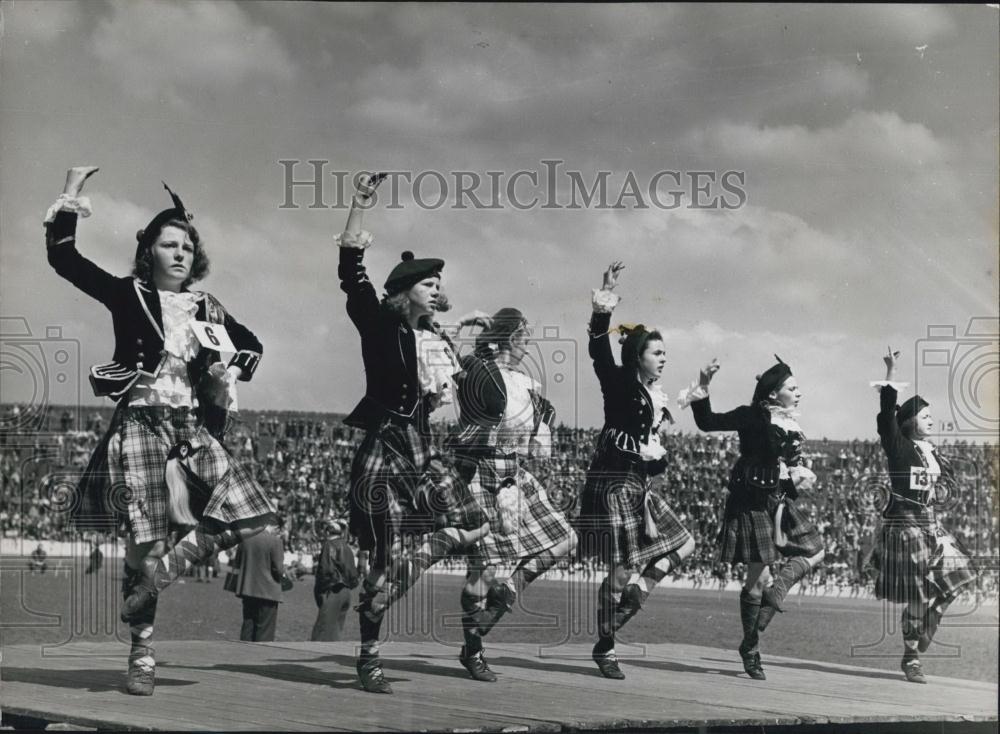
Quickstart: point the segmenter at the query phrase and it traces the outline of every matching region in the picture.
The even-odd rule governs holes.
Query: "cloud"
[[[799,125],[753,125],[745,123],[718,122],[688,134],[687,143],[702,153],[763,163],[776,167],[821,167],[837,169],[866,168],[877,169],[886,165],[906,169],[918,169],[926,165],[943,163],[949,154],[948,145],[940,140],[923,124],[904,121],[897,112],[880,112],[860,111],[854,113],[838,125],[816,128]]]
[[[239,6],[231,2],[189,2],[181,4],[157,3],[150,1],[113,3],[111,15],[98,23],[92,38],[91,51],[101,62],[104,72],[129,93],[144,101],[164,100],[184,105],[186,94],[204,91],[224,91],[241,84],[289,82],[295,75],[295,65],[271,29],[254,23]]]
[[[5,4],[3,14],[5,42],[10,43],[14,38],[45,43],[61,38],[63,34],[75,30],[79,23],[79,4],[75,2],[55,2],[40,0],[28,0]]]

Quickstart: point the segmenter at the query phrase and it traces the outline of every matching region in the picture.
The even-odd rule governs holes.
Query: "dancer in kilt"
[[[801,393],[789,366],[779,359],[777,363],[758,378],[751,403],[725,413],[713,413],[707,388],[719,365],[715,360],[701,371],[699,382],[680,394],[681,407],[691,404],[696,424],[702,431],[737,431],[740,442],[740,456],[730,474],[724,518],[719,538],[721,563],[745,563],[747,571],[739,602],[744,637],[739,649],[745,670],[752,679],[765,680],[759,652],[759,633],[766,628],[775,612],[783,611],[782,604],[788,590],[824,558],[821,534],[794,502],[799,489],[809,489],[815,482],[815,475],[803,465],[801,452],[804,436],[797,421]],[[769,566],[784,561],[779,572],[772,574]]]
[[[540,395],[541,385],[518,368],[529,345],[530,329],[520,310],[504,307],[489,320],[487,328],[476,337],[476,351],[460,360],[465,373],[459,384],[460,430],[451,442],[456,468],[490,523],[491,533],[480,542],[476,552],[469,555],[469,568],[461,596],[465,645],[459,658],[474,679],[489,682],[497,680],[485,659],[482,639],[507,611],[511,610],[518,596],[527,586],[576,549],[576,536],[562,512],[551,504],[545,489],[521,464],[528,455],[547,456],[551,448],[549,428],[555,417],[551,404]],[[512,576],[502,583],[495,582],[495,564],[518,562]]]
[[[917,394],[897,407],[898,392],[904,385],[894,382],[899,354],[890,349],[884,359],[887,369],[885,381],[872,383],[880,389],[880,411],[877,418],[878,433],[887,461],[891,491],[883,516],[882,528],[873,559],[879,573],[876,583],[876,598],[904,605],[901,624],[904,646],[901,668],[909,682],[926,683],[919,657],[929,647],[943,615],[962,587],[976,579],[970,558],[957,539],[939,524],[933,505],[958,490],[953,469],[945,456],[939,454],[927,439],[933,429],[933,421],[928,403]]]
[[[613,292],[623,265],[615,261],[605,273],[602,289],[593,291],[593,311],[589,328],[589,351],[602,392],[605,421],[588,472],[578,518],[582,554],[599,556],[610,570],[600,586],[597,612],[600,635],[591,655],[604,676],[618,680],[625,677],[618,664],[614,648],[616,632],[640,611],[652,589],[693,551],[695,542],[660,495],[651,489],[652,478],[666,470],[665,451],[659,439],[659,429],[672,420],[667,406],[667,398],[657,384],[666,362],[662,334],[641,326],[618,326],[623,336],[620,367],[615,362],[609,337],[610,317],[620,298]]]
[[[171,192],[174,206],[159,213],[138,235],[133,277],[117,278],[82,256],[75,245],[77,216],[90,216],[90,200],[80,195],[84,182],[98,169],[80,166],[69,171],[64,191],[47,213],[45,221],[48,260],[57,273],[110,310],[116,338],[114,361],[90,368],[94,393],[119,401],[108,431],[93,455],[78,488],[78,500],[73,509],[76,527],[106,529],[108,522],[119,522],[127,530],[122,619],[130,625],[132,641],[126,690],[133,695],[151,695],[155,687],[155,663],[152,638],[158,591],[191,564],[260,530],[273,519],[271,502],[251,475],[230,456],[219,440],[235,395],[235,379],[250,380],[260,360],[262,348],[255,335],[233,318],[212,295],[188,290],[188,286],[207,274],[208,262],[200,237],[180,199]],[[213,339],[228,336],[237,352],[227,365],[220,362],[220,351],[202,345],[193,326],[198,322]],[[167,538],[188,532],[169,549]]]
[[[429,413],[449,395],[452,377],[460,370],[448,344],[435,332],[431,317],[440,308],[441,259],[417,259],[408,251],[386,280],[385,297],[380,303],[362,262],[364,251],[372,242],[371,234],[361,229],[362,216],[383,176],[361,177],[344,233],[335,238],[340,250],[338,271],[342,289],[347,293],[347,312],[360,334],[367,393],[344,422],[367,432],[352,463],[349,502],[351,532],[357,536],[361,551],[368,551],[370,568],[358,606],[362,647],[356,668],[364,690],[380,693],[393,693],[384,676],[378,650],[382,620],[387,609],[434,563],[457,549],[470,545],[489,532],[489,525],[463,485],[433,452]],[[415,537],[419,545],[413,556],[404,562],[401,551]]]

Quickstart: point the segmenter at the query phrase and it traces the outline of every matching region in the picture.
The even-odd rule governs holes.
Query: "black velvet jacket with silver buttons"
[[[602,391],[604,414],[604,427],[598,441],[598,450],[606,469],[620,468],[624,465],[638,466],[643,465],[647,474],[654,475],[662,472],[666,465],[664,459],[645,463],[640,456],[640,446],[649,442],[652,429],[669,418],[669,412],[664,409],[661,416],[654,416],[654,407],[648,393],[638,380],[635,371],[616,364],[608,334],[611,313],[593,312],[589,328],[589,352]]]
[[[380,302],[362,261],[364,249],[341,247],[338,270],[341,288],[347,295],[347,313],[361,335],[362,357],[366,375],[366,391],[364,397],[344,421],[348,425],[364,429],[376,428],[385,419],[407,422],[422,422],[425,412],[419,410],[421,393],[419,385],[415,335],[411,327],[397,314],[384,307]]]
[[[800,463],[802,446],[804,438],[801,433],[795,432],[790,433],[772,423],[770,412],[762,405],[744,405],[724,413],[713,413],[709,396],[690,403],[696,424],[700,430],[708,432],[725,431],[736,431],[739,438],[739,458],[731,472],[728,490],[733,492],[747,489],[766,492],[782,491],[793,499],[798,496],[791,478],[781,478],[781,463],[791,466]]]
[[[90,378],[95,394],[118,400],[143,376],[156,377],[165,358],[162,318],[158,293],[154,287],[133,277],[117,277],[108,273],[79,253],[75,244],[77,214],[60,210],[46,229],[47,259],[57,273],[88,295],[104,304],[111,311],[115,340],[113,361],[91,367]],[[215,298],[205,293],[198,293],[196,319],[224,325],[238,351],[228,364],[242,367],[241,380],[247,381],[251,379],[261,359],[262,345],[252,332],[229,315]],[[209,365],[220,360],[219,352],[202,347],[195,359],[187,365],[192,387],[197,389]]]

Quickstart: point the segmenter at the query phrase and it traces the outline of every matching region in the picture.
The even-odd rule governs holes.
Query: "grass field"
[[[34,575],[13,568],[6,557],[0,580],[0,644],[34,643],[55,644],[73,639],[128,640],[127,628],[117,621],[118,569],[107,568],[97,577],[70,570]],[[901,643],[897,624],[900,608],[869,600],[829,597],[792,597],[788,612],[777,617],[761,640],[764,663],[768,654],[871,667],[897,672]],[[737,592],[657,588],[646,607],[620,634],[619,653],[641,654],[640,642],[683,642],[720,648],[720,657],[735,660],[740,637]],[[544,648],[593,639],[593,597],[597,586],[540,580],[523,595],[523,608],[508,616],[487,639],[487,647],[505,642],[533,642]],[[995,604],[978,609],[958,608],[946,618],[933,647],[922,657],[929,674],[998,682],[998,610]],[[223,590],[222,576],[206,584],[190,578],[170,588],[161,596],[155,635],[158,639],[237,639],[241,620],[241,601]],[[391,639],[414,641],[433,639],[458,649],[462,639],[457,612],[461,576],[434,575],[421,580],[387,622]],[[289,592],[279,610],[277,641],[308,640],[316,611],[310,575]],[[348,614],[348,639],[357,639],[356,614]],[[391,657],[391,644],[383,652]]]

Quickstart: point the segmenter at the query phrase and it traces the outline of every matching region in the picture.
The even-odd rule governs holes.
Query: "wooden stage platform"
[[[227,641],[164,641],[157,643],[157,688],[153,698],[136,699],[122,691],[128,647],[115,643],[76,643],[43,650],[39,645],[16,645],[3,648],[0,700],[8,725],[38,720],[109,729],[409,731],[580,731],[630,728],[714,730],[805,724],[845,724],[853,730],[864,721],[870,731],[931,731],[996,730],[997,685],[930,676],[928,685],[909,684],[896,672],[768,656],[766,682],[747,679],[733,651],[679,644],[660,644],[619,649],[627,681],[601,679],[589,657],[589,646],[567,645],[540,651],[536,645],[490,645],[488,658],[500,681],[492,684],[471,681],[457,660],[457,649],[436,644],[389,643],[383,649],[386,671],[396,695],[379,696],[361,691],[355,680],[353,643],[243,643]]]

